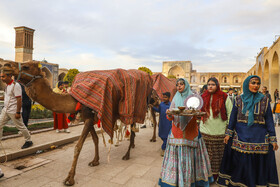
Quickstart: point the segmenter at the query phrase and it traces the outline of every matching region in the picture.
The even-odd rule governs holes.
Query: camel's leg
[[[99,165],[99,149],[98,142],[99,144],[99,139],[95,130],[93,126],[90,130],[91,135],[94,143],[95,145],[95,155],[93,161],[88,164],[88,165],[92,167],[95,166]]]
[[[74,158],[72,164],[72,166],[67,177],[64,181],[64,184],[68,186],[70,186],[74,185],[75,182],[74,179],[76,167],[79,155],[82,148],[84,142],[87,136],[93,125],[93,120],[91,119],[87,119],[85,122],[85,124],[81,135],[78,141],[78,142],[75,147],[74,154]]]
[[[122,159],[125,160],[129,160],[130,156],[130,149],[135,147],[134,141],[135,137],[135,133],[132,129],[131,131],[130,140],[130,144],[127,152],[123,157]],[[131,124],[131,130],[133,126],[134,125],[136,124]]]
[[[120,134],[119,125],[118,128],[115,132],[116,132],[116,142],[115,146],[119,146],[119,138]]]
[[[153,132],[153,136],[151,140],[150,138],[150,142],[156,142],[156,132],[157,122],[155,112],[152,108],[151,110],[152,118],[154,126]]]
[[[121,123],[119,128],[120,138],[120,142],[123,141],[123,133],[124,129],[123,131],[124,127],[124,126],[122,122]]]

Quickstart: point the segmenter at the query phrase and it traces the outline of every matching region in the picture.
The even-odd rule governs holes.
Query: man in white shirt
[[[22,93],[21,86],[12,79],[12,76],[9,71],[2,71],[1,74],[1,80],[7,84],[7,86],[4,93],[4,97],[0,97],[0,100],[4,100],[4,107],[2,110],[0,117],[0,141],[2,140],[3,130],[3,126],[10,120],[12,120],[18,130],[20,130],[23,135],[25,139],[25,144],[20,148],[24,149],[29,147],[33,145],[33,142],[31,141],[31,137],[28,131],[21,118],[22,98]]]

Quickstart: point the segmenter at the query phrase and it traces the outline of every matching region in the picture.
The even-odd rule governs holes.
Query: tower
[[[34,31],[36,30],[26,27],[22,26],[20,27],[16,27],[14,28],[16,32],[15,49],[15,61],[18,62],[23,62],[28,61],[34,59],[32,58],[33,50],[33,39]]]

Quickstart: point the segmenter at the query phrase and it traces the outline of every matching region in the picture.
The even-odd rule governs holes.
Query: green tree
[[[172,75],[168,75],[167,78],[172,79],[176,79],[176,76]]]
[[[68,81],[69,82],[69,86],[71,86],[74,79],[77,74],[80,73],[78,69],[70,69],[66,75],[65,76],[63,80],[64,81]]]
[[[140,67],[137,69],[145,72],[146,72],[150,75],[154,74],[153,73],[149,68],[145,67]]]

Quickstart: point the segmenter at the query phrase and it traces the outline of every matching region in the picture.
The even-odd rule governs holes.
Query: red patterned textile
[[[176,87],[176,79],[170,79],[163,75],[164,74],[158,73],[156,74],[154,74],[150,77],[152,77],[154,83],[153,84],[153,88],[156,92],[161,100],[164,99],[161,97],[163,97],[162,93],[166,92],[170,92],[171,96],[170,99],[171,101],[177,90]]]
[[[102,127],[107,134],[111,137],[113,137],[113,127],[117,119],[119,119],[126,124],[131,124],[135,122],[139,123],[143,123],[145,118],[147,103],[147,98],[152,90],[152,78],[145,72],[137,70],[130,70],[116,69],[114,70],[105,70],[84,72],[77,74],[71,88],[70,93],[77,101],[97,112],[97,116],[102,123]]]

